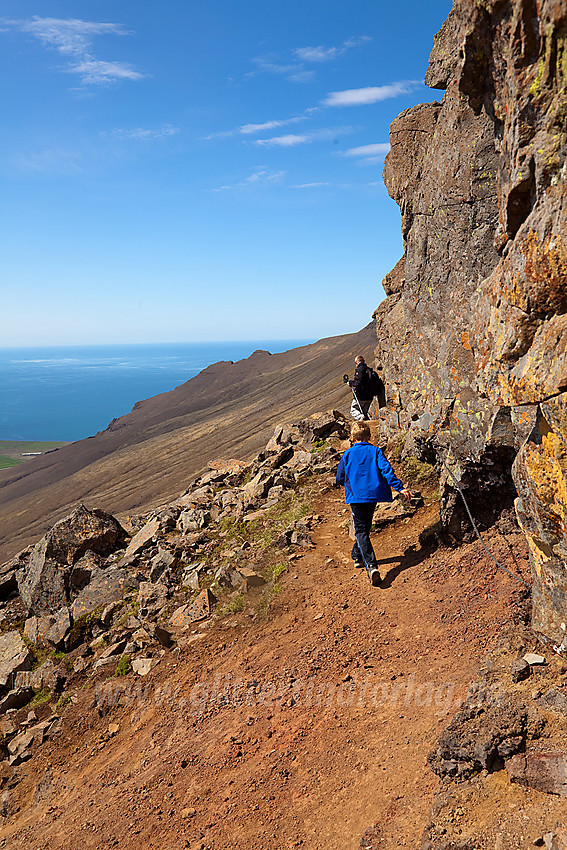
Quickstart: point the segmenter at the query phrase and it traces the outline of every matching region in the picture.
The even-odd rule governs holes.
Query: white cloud
[[[345,41],[339,46],[328,47],[320,46],[311,46],[296,48],[292,51],[294,55],[299,61],[317,63],[330,61],[344,54],[347,50],[360,45],[366,42],[371,41],[370,37],[364,36],[357,38],[352,38]]]
[[[302,115],[280,120],[273,120],[257,124],[251,123],[240,126],[236,132],[244,135],[248,135],[266,131],[267,130],[276,129],[293,123],[297,123],[308,119],[308,115]]]
[[[330,61],[337,58],[348,50],[371,40],[371,38],[366,36],[346,39],[340,46],[325,47],[321,45],[300,47],[292,49],[293,63],[280,62],[269,57],[257,57],[252,60],[257,69],[244,75],[249,79],[260,73],[270,73],[285,76],[288,81],[299,83],[306,83],[315,77],[315,71],[304,67],[306,63],[317,64]]]
[[[69,73],[75,73],[79,75],[84,84],[98,84],[122,80],[134,80],[142,78],[142,74],[136,71],[129,65],[125,63],[115,62],[108,62],[91,58],[86,59],[75,65],[71,65],[68,69]]]
[[[262,146],[272,146],[289,147],[305,143],[312,140],[308,135],[300,135],[288,134],[282,136],[274,137],[267,139],[259,139],[255,141],[255,144]]]
[[[175,135],[180,132],[179,128],[168,125],[157,129],[136,128],[130,129],[116,129],[108,133],[102,133],[101,135],[109,136],[114,138],[125,139],[140,140],[144,141],[149,140],[157,140]]]
[[[310,182],[312,183],[297,184],[291,187],[297,189],[306,189],[311,188],[328,187],[334,185],[329,182]]]
[[[257,67],[255,71],[248,72],[245,76],[248,77],[255,77],[259,72],[270,73],[281,75],[291,74],[300,70],[302,66],[296,63],[290,64],[281,64],[259,57],[252,60]]]
[[[137,80],[144,76],[130,65],[119,61],[110,62],[97,59],[91,51],[92,40],[95,36],[106,35],[125,35],[129,34],[117,23],[93,22],[74,19],[60,19],[35,16],[31,19],[5,20],[1,22],[3,29],[14,29],[31,35],[45,45],[69,59],[69,63],[65,70],[69,73],[77,74],[84,85],[94,85],[125,80]]]
[[[315,77],[315,72],[311,70],[298,70],[298,71],[287,76],[286,79],[291,82],[300,83],[305,83],[309,81]]]
[[[300,135],[290,134],[270,138],[254,140],[256,145],[265,146],[291,147],[302,144],[311,143],[315,141],[319,141],[332,140],[340,136],[346,135],[354,131],[354,127],[344,126],[345,127],[325,128]]]
[[[328,61],[336,57],[338,48],[334,47],[329,48],[325,48],[321,46],[311,47],[297,48],[293,51],[295,56],[302,61],[311,62],[321,62]]]
[[[216,192],[231,191],[236,189],[249,187],[253,185],[270,185],[281,181],[286,174],[285,171],[270,172],[266,168],[258,167],[252,174],[243,180],[231,185],[224,185],[211,190]]]
[[[382,161],[390,148],[389,143],[377,143],[351,148],[341,153],[344,156],[358,158],[366,164],[374,164]]]
[[[232,130],[224,131],[213,133],[206,137],[205,140],[209,140],[215,138],[224,138],[239,135],[253,135],[258,133],[280,128],[290,124],[298,123],[310,119],[312,113],[319,110],[318,108],[312,109],[306,110],[304,115],[291,117],[286,119],[272,120],[261,123],[250,123],[244,124]]]
[[[329,93],[323,102],[323,106],[343,106],[366,105],[397,97],[397,96],[411,92],[418,85],[420,85],[420,81],[402,81],[391,84],[375,87],[367,87],[356,89],[352,89]]]

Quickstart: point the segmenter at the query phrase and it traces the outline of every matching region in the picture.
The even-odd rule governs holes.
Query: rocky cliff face
[[[567,271],[566,155],[567,151],[567,3],[563,0],[455,0],[451,14],[436,37],[425,82],[433,88],[446,90],[441,103],[422,104],[401,114],[391,125],[391,148],[383,174],[390,194],[400,204],[405,255],[383,283],[388,297],[377,310],[378,362],[382,364],[390,395],[386,423],[389,429],[409,428],[408,440],[445,461],[442,517],[450,532],[461,534],[466,521],[452,484],[457,481],[469,495],[478,520],[487,522],[516,496],[516,514],[530,545],[534,574],[534,625],[546,638],[567,646]]]

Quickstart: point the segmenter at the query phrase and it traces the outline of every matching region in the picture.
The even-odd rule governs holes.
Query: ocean
[[[185,382],[212,363],[222,360],[236,361],[249,356],[254,350],[264,349],[276,354],[315,340],[230,341],[228,342],[15,348],[0,349],[0,440],[51,441],[77,441],[106,428],[110,421],[129,412],[136,402],[170,390]]]

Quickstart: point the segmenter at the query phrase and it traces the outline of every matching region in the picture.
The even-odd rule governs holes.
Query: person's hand
[[[348,374],[345,373],[343,376],[343,382],[346,383],[349,381],[349,377]]]
[[[398,493],[408,507],[411,503],[412,496],[412,492],[408,489],[404,489]]]

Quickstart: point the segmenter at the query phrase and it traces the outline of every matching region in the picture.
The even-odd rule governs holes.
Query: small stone
[[[530,664],[525,659],[517,659],[512,664],[510,670],[512,681],[517,683],[529,677],[531,672]]]
[[[531,665],[542,665],[546,663],[546,660],[544,656],[534,653],[526,653],[523,657],[524,661]]]
[[[237,571],[241,574],[245,581],[247,590],[251,588],[258,587],[265,585],[266,583],[265,579],[262,576],[251,569],[246,567],[239,567]]]
[[[181,817],[186,818],[194,817],[196,814],[196,810],[193,808],[183,808],[181,812]]]
[[[76,674],[82,673],[88,666],[88,662],[84,658],[80,657],[75,660],[73,667],[73,672]]]
[[[116,735],[119,731],[120,727],[118,723],[113,722],[109,724],[108,729],[108,734],[112,737]]]
[[[173,634],[168,630],[156,624],[151,627],[151,632],[161,645],[167,648],[171,648],[174,644]]]
[[[152,658],[139,658],[135,659],[131,662],[133,671],[139,675],[142,676],[149,674],[157,662]]]

